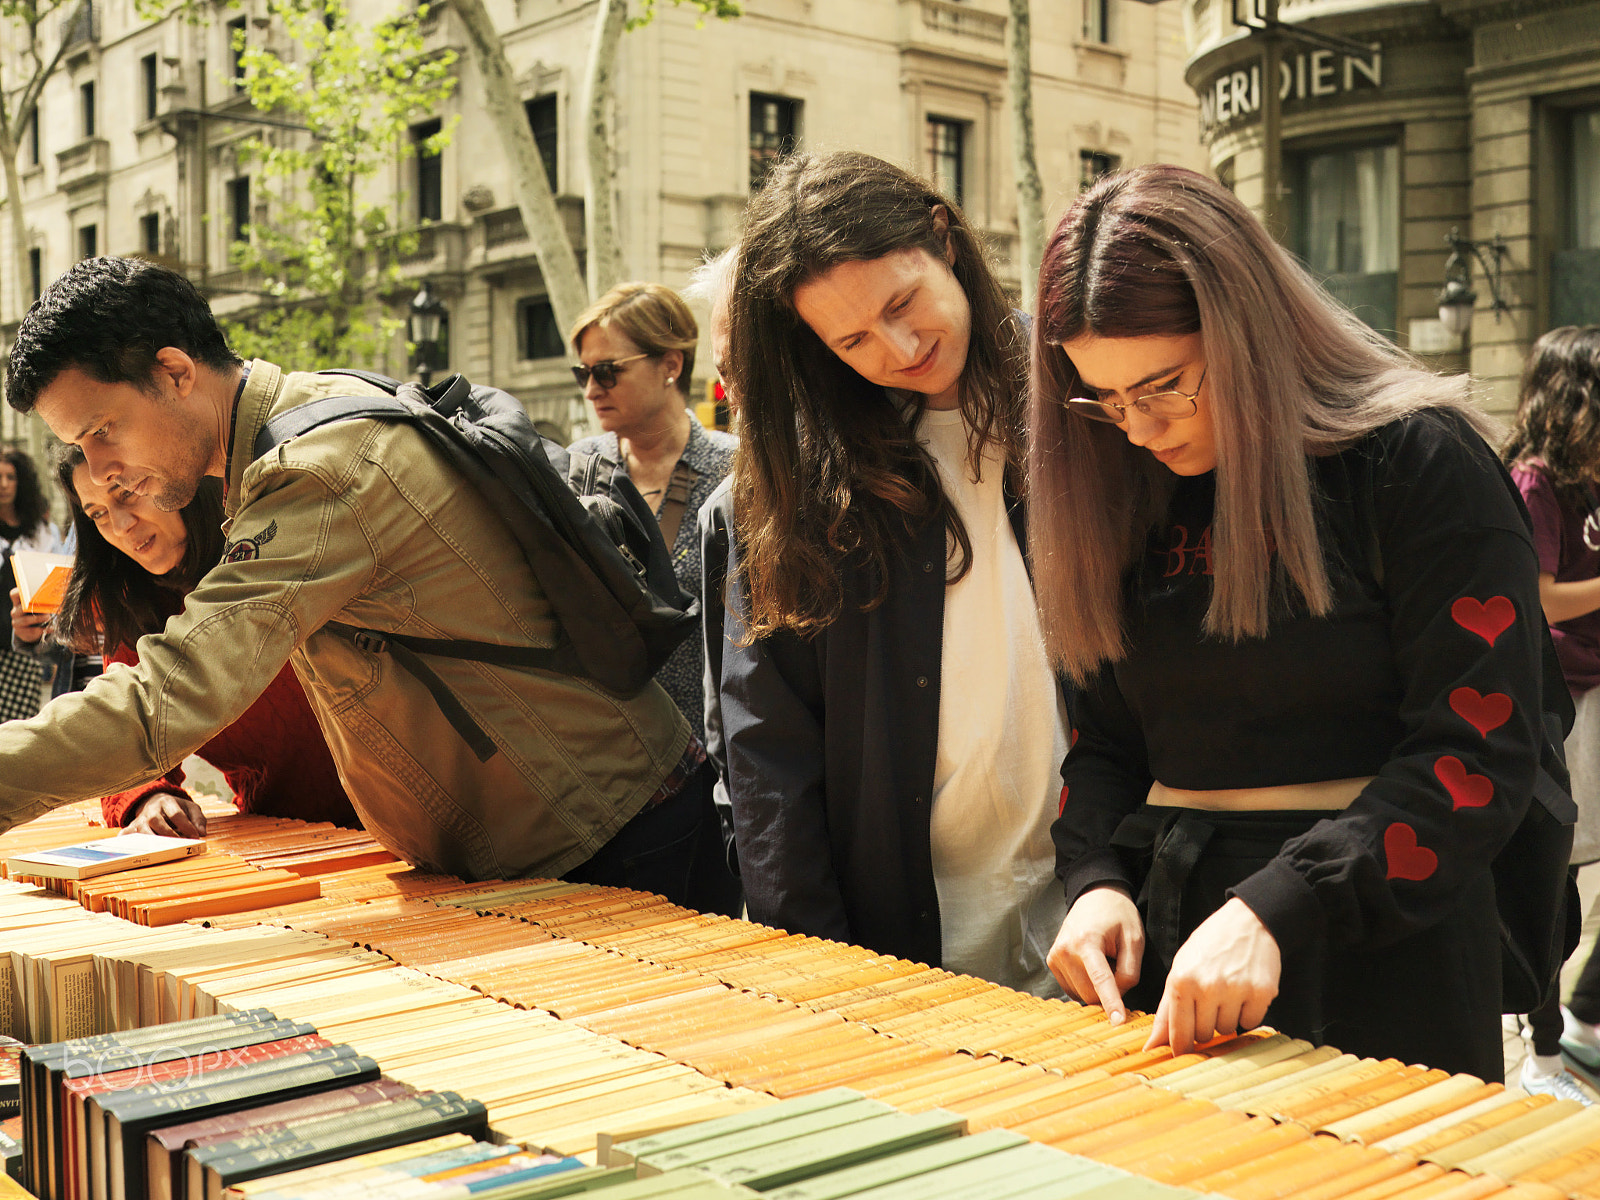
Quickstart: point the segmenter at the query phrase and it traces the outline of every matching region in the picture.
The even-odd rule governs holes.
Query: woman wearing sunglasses
[[[629,477],[656,515],[683,589],[698,598],[702,588],[701,551],[695,514],[728,473],[738,439],[726,433],[705,429],[687,408],[699,329],[684,300],[670,288],[654,283],[626,283],[615,286],[575,320],[569,340],[581,363],[572,370],[603,432],[574,442],[571,450],[598,454]],[[737,880],[728,868],[724,822],[713,807],[714,770],[705,765],[689,786],[703,792],[704,855],[697,853],[689,903],[698,909],[738,916],[741,906]],[[690,637],[678,648],[655,676],[704,744],[703,641]]]
[[[1064,911],[1049,835],[1068,732],[1063,701],[1045,656],[1023,557],[1019,489],[1026,376],[1026,337],[961,210],[898,167],[863,154],[795,155],[777,166],[747,210],[730,300],[731,382],[742,403],[720,705],[742,872],[751,918],[796,932],[842,940],[1040,993],[1059,993],[1044,960]]]
[[[1490,863],[1528,810],[1544,742],[1539,571],[1526,519],[1459,378],[1437,377],[1331,300],[1224,187],[1178,167],[1146,167],[1112,176],[1080,196],[1052,236],[1042,265],[1034,343],[1031,551],[1045,636],[1055,662],[1082,687],[1055,835],[1070,910],[1050,959],[1066,989],[1123,1020],[1126,1006],[1155,1012],[1148,1043],[1175,1049],[1260,1023],[1352,1053],[1501,1078],[1501,953]]]

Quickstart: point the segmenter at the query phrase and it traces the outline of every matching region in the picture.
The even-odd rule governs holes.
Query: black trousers
[[[1572,993],[1568,1007],[1578,1019],[1591,1024],[1600,1024],[1600,945],[1597,945],[1590,953]]]
[[[730,872],[723,843],[721,823],[713,801],[714,768],[704,762],[678,793],[632,818],[598,853],[563,877],[568,881],[625,887],[661,895],[673,903],[701,911],[737,917],[743,905],[739,880]]]
[[[1265,1023],[1292,1036],[1361,1056],[1392,1058],[1498,1081],[1504,1074],[1500,1019],[1500,947],[1492,881],[1486,870],[1443,921],[1420,933],[1380,947],[1356,948],[1339,945],[1336,937],[1283,956],[1280,992],[1266,1014]],[[1146,806],[1125,820],[1114,841],[1120,852],[1146,863],[1138,903],[1146,925],[1146,949],[1141,981],[1124,997],[1130,1005],[1151,1013],[1157,1007],[1175,951],[1198,925],[1225,902],[1228,890],[1272,860],[1284,843],[1329,815],[1324,812],[1222,813]]]

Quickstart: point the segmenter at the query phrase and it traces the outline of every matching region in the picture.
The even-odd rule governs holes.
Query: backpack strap
[[[260,459],[281,444],[327,424],[356,418],[409,418],[413,412],[404,402],[391,396],[365,396],[353,395],[321,398],[293,408],[269,420],[259,432],[252,449],[253,458]]]
[[[670,553],[675,542],[687,505],[688,499],[698,478],[698,473],[681,459],[675,467],[666,489],[666,493],[658,517],[664,541]]]
[[[342,622],[328,621],[321,627],[371,653],[388,653],[429,691],[440,710],[482,763],[498,752],[494,743],[421,656],[425,654],[494,664],[575,673],[570,647],[561,644],[551,647],[513,646],[465,640],[435,639],[356,627]],[[261,458],[278,446],[324,425],[357,418],[411,419],[415,412],[407,403],[391,396],[354,395],[321,398],[290,410],[266,422],[253,445],[253,457]],[[345,372],[381,387],[387,381],[382,377],[354,371]]]
[[[426,654],[487,663],[560,671],[564,654],[563,647],[522,647],[463,640],[434,639],[360,628],[341,622],[331,621],[324,624],[323,629],[352,642],[358,649],[377,654],[388,653],[429,691],[443,714],[481,761],[486,763],[497,751],[495,744],[464,708],[447,686],[419,655]]]
[[[578,496],[609,496],[618,467],[616,462],[598,451],[575,451],[568,450],[568,483]]]

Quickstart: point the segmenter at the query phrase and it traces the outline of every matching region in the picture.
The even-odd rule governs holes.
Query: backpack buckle
[[[352,636],[352,642],[358,649],[377,654],[385,653],[388,648],[388,639],[384,634],[371,630],[356,630]]]

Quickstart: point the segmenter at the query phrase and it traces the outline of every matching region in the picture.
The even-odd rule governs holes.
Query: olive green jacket
[[[688,748],[689,728],[667,695],[654,683],[628,700],[580,678],[434,657],[430,664],[500,751],[481,764],[421,684],[392,660],[322,629],[329,621],[425,637],[548,646],[557,633],[549,605],[515,542],[493,509],[409,427],[365,420],[327,424],[251,462],[253,442],[268,417],[321,396],[374,391],[354,377],[289,373],[257,360],[238,403],[227,480],[227,550],[162,633],[139,639],[137,667],[116,667],[80,693],[60,697],[37,718],[0,725],[0,830],[60,803],[116,792],[159,776],[237,718],[289,660],[302,683],[362,822],[390,849],[411,863],[471,878],[561,874],[586,860],[644,805]]]

